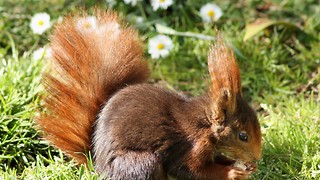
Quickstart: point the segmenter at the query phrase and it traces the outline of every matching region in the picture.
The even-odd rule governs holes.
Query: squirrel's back
[[[107,102],[111,95],[123,87],[131,84],[140,83],[147,79],[149,72],[147,63],[143,59],[143,50],[141,42],[136,31],[128,27],[123,28],[116,13],[95,11],[95,16],[90,16],[85,13],[74,16],[67,17],[62,23],[57,25],[51,38],[52,60],[50,70],[51,72],[44,75],[43,83],[47,93],[44,105],[45,112],[43,112],[37,120],[46,137],[52,144],[61,149],[74,158],[78,163],[86,163],[85,151],[91,149],[91,138],[93,130],[93,125],[97,115],[102,105]]]

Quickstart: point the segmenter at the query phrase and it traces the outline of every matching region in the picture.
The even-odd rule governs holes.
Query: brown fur
[[[194,98],[156,86],[147,84],[141,84],[146,78],[148,74],[147,64],[142,60],[142,48],[136,32],[129,28],[124,29],[115,37],[117,30],[103,31],[99,28],[89,34],[78,30],[75,25],[80,16],[70,17],[61,25],[57,27],[52,38],[52,43],[57,71],[55,75],[46,75],[44,80],[48,94],[45,107],[48,111],[37,121],[46,134],[47,139],[73,157],[80,163],[85,163],[84,150],[92,150],[96,170],[101,176],[113,179],[167,179],[168,174],[179,179],[246,179],[256,168],[253,162],[261,157],[261,135],[259,123],[254,112],[241,96],[241,86],[239,70],[232,52],[219,35],[216,45],[211,48],[208,59],[208,64],[211,81],[210,91],[202,96]],[[98,24],[111,24],[117,21],[117,16],[112,13],[95,12],[98,18]],[[236,159],[248,162],[248,170],[242,170],[232,166]],[[241,141],[238,135],[245,131],[248,135],[248,141]]]
[[[241,94],[241,81],[238,67],[233,53],[231,49],[227,47],[220,34],[219,34],[217,38],[217,42],[212,46],[208,56],[208,67],[210,75],[211,81],[210,91],[210,95],[212,99],[212,109],[215,113],[215,118],[224,119],[224,111],[232,115],[236,110],[236,96]]]
[[[83,153],[91,149],[91,135],[93,132],[93,124],[96,117],[102,104],[106,102],[115,91],[127,85],[142,82],[148,77],[148,70],[147,63],[142,59],[143,53],[143,48],[136,31],[130,28],[122,29],[120,34],[115,38],[110,37],[113,32],[109,31],[99,33],[87,32],[81,32],[81,29],[77,29],[77,23],[82,17],[87,17],[86,13],[67,17],[63,23],[57,25],[51,38],[51,45],[53,56],[53,67],[50,68],[57,72],[44,74],[43,83],[48,94],[44,106],[49,112],[43,113],[37,122],[45,133],[45,137],[55,145],[77,160],[80,163],[85,163],[86,159]],[[120,23],[116,14],[111,12],[103,12],[97,11],[96,15],[99,20],[96,24]]]

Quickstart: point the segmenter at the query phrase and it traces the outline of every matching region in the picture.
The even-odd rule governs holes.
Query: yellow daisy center
[[[44,25],[44,21],[43,20],[39,20],[38,23],[39,26],[43,26]]]
[[[160,4],[161,3],[165,2],[165,0],[159,0]]]
[[[84,27],[87,29],[91,28],[91,24],[89,22],[85,22],[87,23],[84,23]]]
[[[160,50],[164,49],[165,46],[163,45],[165,44],[159,43],[157,46],[158,49]]]
[[[207,15],[210,17],[214,17],[215,14],[213,10],[209,10],[211,11],[208,11]]]

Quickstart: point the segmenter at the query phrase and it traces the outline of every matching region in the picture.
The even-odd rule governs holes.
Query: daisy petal
[[[32,18],[30,23],[30,27],[35,34],[42,34],[51,27],[50,16],[49,14],[45,13],[36,13]]]
[[[157,59],[161,57],[163,58],[167,57],[170,53],[170,52],[174,47],[172,40],[167,36],[163,35],[158,35],[150,39],[149,40],[148,53],[150,54],[153,59]]]

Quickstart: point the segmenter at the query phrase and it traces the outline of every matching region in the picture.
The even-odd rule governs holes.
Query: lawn
[[[240,69],[244,96],[257,113],[261,124],[263,136],[263,155],[259,163],[259,169],[251,179],[320,179],[320,95],[320,5],[318,0],[271,0],[263,1],[249,0],[231,1],[219,0],[214,1],[202,0],[176,0],[166,9],[153,9],[149,1],[142,1],[134,5],[119,0],[111,6],[132,26],[136,27],[146,44],[145,55],[153,71],[150,82],[181,91],[189,95],[199,95],[207,90],[208,75],[207,68],[207,53],[217,34],[215,29],[219,29],[223,34],[228,44],[232,46],[237,58]],[[44,12],[50,15],[50,21],[53,25],[59,22],[64,15],[86,9],[91,12],[96,8],[107,9],[111,1],[103,0],[95,2],[83,0],[69,1],[57,0],[53,1],[5,0],[0,2],[0,179],[98,179],[90,163],[88,168],[77,166],[60,151],[49,145],[41,136],[41,131],[36,128],[34,118],[41,110],[43,91],[41,84],[41,75],[46,62],[43,54],[36,57],[35,53],[39,48],[48,47],[52,26],[41,34],[35,34],[30,27],[31,18],[36,14]],[[173,47],[167,56],[154,59],[148,52],[148,40],[160,34],[164,34],[172,40]],[[204,22],[199,9],[208,3],[214,3],[221,8],[223,15],[214,22]]]

